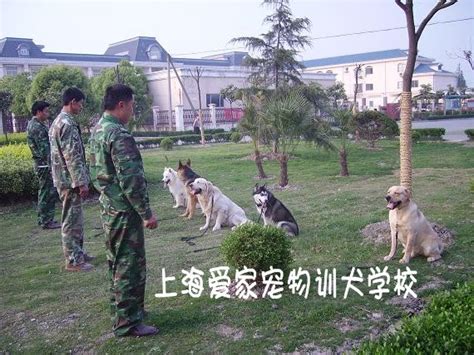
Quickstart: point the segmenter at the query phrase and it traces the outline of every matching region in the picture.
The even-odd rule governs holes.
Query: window
[[[349,68],[347,66],[344,71],[346,72],[344,73],[348,73],[349,72]]]
[[[100,75],[103,69],[104,68],[92,68],[92,76],[95,77]]]
[[[222,95],[218,94],[206,94],[206,106],[209,106],[209,104],[215,104],[217,108],[218,107],[222,107],[224,106],[223,99]]]
[[[373,101],[369,101],[369,106],[370,108],[374,107],[374,102]]]
[[[414,88],[418,87],[418,80],[413,80],[412,83],[412,88]]]
[[[366,75],[373,74],[373,68],[371,66],[367,66],[365,69],[365,73]]]
[[[363,90],[363,84],[358,84],[357,89],[358,92],[362,92]],[[354,88],[355,90],[355,86],[354,84]]]
[[[12,76],[17,75],[18,73],[18,67],[15,65],[4,65],[5,73],[5,75]]]
[[[405,69],[405,63],[399,63],[397,67],[397,70],[399,73],[403,73]]]
[[[24,44],[20,44],[17,49],[17,54],[18,52],[19,57],[28,57],[30,53],[28,47]]]
[[[331,74],[334,73],[330,70],[327,70],[326,72],[327,74]]]
[[[148,58],[153,61],[159,61],[161,58],[161,52],[158,46],[156,45],[150,45],[147,51]]]
[[[373,84],[366,84],[366,89],[365,87],[366,91],[372,91],[373,89]]]
[[[362,98],[362,108],[364,109],[366,106],[366,98]]]
[[[36,75],[44,66],[36,65],[30,65],[29,68],[30,72],[32,76]]]

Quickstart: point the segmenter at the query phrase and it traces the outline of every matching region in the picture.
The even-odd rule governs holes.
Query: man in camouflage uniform
[[[51,160],[53,181],[62,202],[62,242],[67,271],[89,271],[94,267],[86,262],[94,258],[85,254],[83,247],[83,222],[82,199],[86,197],[88,193],[89,177],[85,159],[84,149],[79,126],[75,121],[73,116],[79,114],[82,108],[85,96],[78,88],[72,87],[65,90],[63,94],[63,107],[61,112],[53,122],[49,132],[51,147]]]
[[[28,122],[27,131],[27,141],[33,157],[35,173],[38,179],[39,188],[38,191],[38,203],[37,207],[38,217],[38,224],[44,229],[56,229],[62,226],[54,220],[55,204],[58,199],[57,192],[53,185],[50,163],[50,146],[48,134],[48,129],[46,122],[49,116],[49,103],[42,101],[36,101],[32,107],[33,118]]]
[[[96,189],[100,192],[101,214],[106,240],[106,248],[111,284],[111,311],[114,321],[113,329],[116,336],[144,336],[157,334],[158,328],[142,324],[144,313],[144,298],[146,278],[146,264],[144,242],[144,228],[153,229],[157,227],[157,221],[150,208],[146,182],[142,159],[133,137],[124,126],[133,115],[133,90],[126,85],[116,84],[107,88],[104,99],[105,112],[92,131],[90,139],[90,168],[92,180]]]

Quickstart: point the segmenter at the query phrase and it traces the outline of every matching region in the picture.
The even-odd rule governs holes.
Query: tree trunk
[[[405,187],[411,190],[412,186],[412,151],[411,128],[411,109],[412,105],[411,96],[411,92],[402,92],[401,96],[400,129],[400,184]]]
[[[279,183],[280,187],[284,187],[288,185],[288,158],[289,160],[288,154],[284,153],[281,153],[278,158],[280,165],[280,179]]]
[[[259,151],[258,148],[255,148],[255,162],[257,167],[258,173],[258,177],[261,179],[267,178],[263,168],[262,159]]]
[[[414,21],[413,0],[408,0],[404,3],[400,0],[395,0],[395,2],[405,13],[407,27],[409,47],[407,61],[403,77],[403,90],[401,94],[400,127],[400,184],[412,191],[412,147],[411,132],[412,110],[412,102],[411,89],[413,74],[416,62],[418,47],[418,43],[424,29],[435,14],[439,11],[455,4],[458,0],[439,0],[424,19],[421,22],[417,30]]]
[[[275,138],[273,142],[272,143],[272,151],[274,154],[278,154],[279,146],[279,142],[278,138]]]
[[[339,150],[340,164],[340,175],[343,176],[349,176],[348,166],[347,161],[347,152],[344,146]]]

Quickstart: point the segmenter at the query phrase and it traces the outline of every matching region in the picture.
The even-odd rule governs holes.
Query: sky
[[[233,38],[243,36],[256,36],[268,30],[261,22],[265,16],[271,13],[271,9],[262,6],[259,0],[105,0],[0,0],[0,37],[16,37],[31,38],[34,42],[45,46],[44,50],[52,52],[103,54],[110,43],[138,36],[153,36],[171,55],[197,58],[233,49],[246,50],[228,42]],[[311,30],[312,46],[301,52],[300,58],[304,60],[398,48],[407,50],[408,44],[406,29],[395,30],[330,38],[323,37],[406,26],[404,12],[391,0],[294,0],[289,2],[295,17],[308,17],[312,23]],[[445,70],[456,71],[459,62],[469,87],[474,87],[474,72],[464,59],[460,58],[463,49],[473,50],[474,32],[474,0],[459,0],[456,4],[437,13],[431,22],[457,21],[426,26],[419,44],[419,54],[442,63]],[[415,23],[418,24],[438,0],[415,0]]]

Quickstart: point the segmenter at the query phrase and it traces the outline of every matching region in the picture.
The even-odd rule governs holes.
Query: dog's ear
[[[405,187],[404,189],[404,193],[406,194],[408,200],[411,200],[412,194],[410,190],[411,189],[409,189]]]
[[[188,157],[187,163],[186,161],[186,166],[187,164],[190,168],[191,166],[191,161]]]
[[[170,174],[171,172],[172,174],[172,169],[171,168],[167,168]]]
[[[182,160],[179,160],[178,165],[178,169],[182,168],[183,166],[182,162],[180,161]]]

